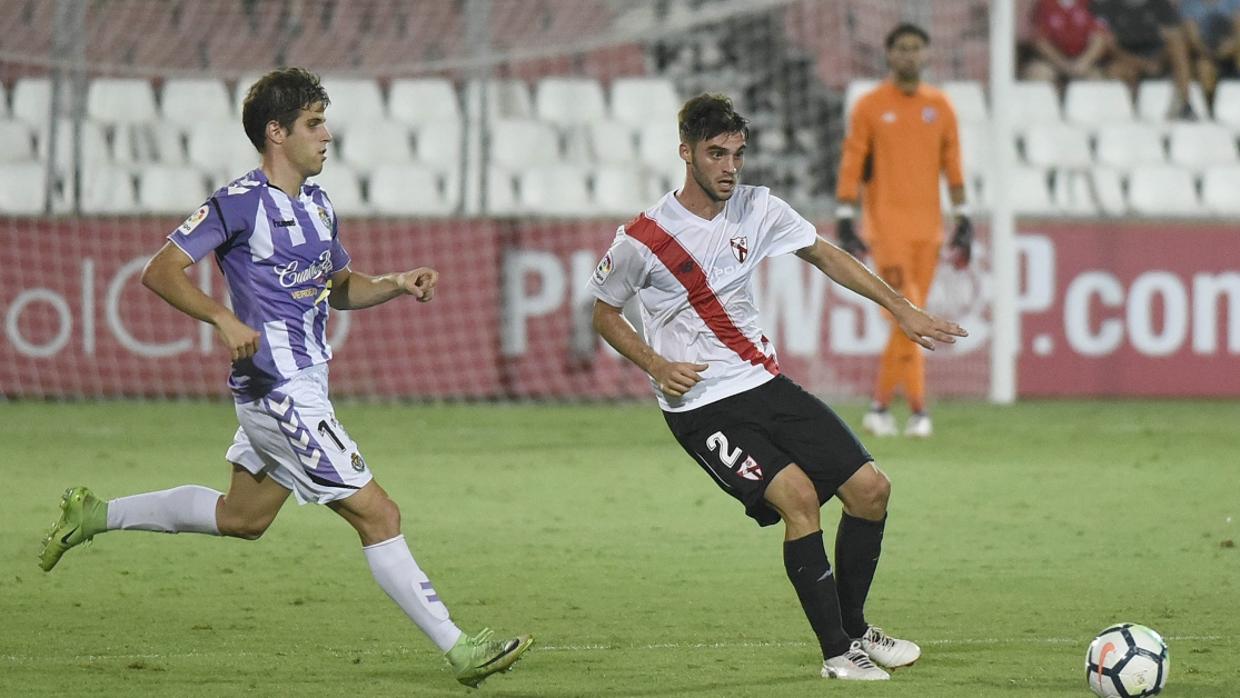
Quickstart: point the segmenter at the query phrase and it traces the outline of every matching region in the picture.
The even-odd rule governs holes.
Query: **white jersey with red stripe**
[[[780,374],[774,346],[758,326],[759,312],[754,298],[753,273],[760,260],[810,247],[817,238],[815,227],[765,187],[740,185],[715,219],[706,220],[688,211],[671,192],[617,231],[614,243],[597,266],[588,287],[598,300],[622,308],[635,294],[639,300],[645,340],[661,356],[671,362],[695,362],[708,364],[701,381],[679,400],[654,389],[663,410],[677,412],[694,409],[761,385]]]

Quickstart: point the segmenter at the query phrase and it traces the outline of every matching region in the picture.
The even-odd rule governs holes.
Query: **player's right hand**
[[[232,361],[248,358],[254,355],[258,350],[260,339],[259,333],[231,314],[216,320],[215,327],[216,331],[224,345],[228,348]]]
[[[839,241],[839,246],[851,255],[859,259],[869,253],[868,248],[856,233],[853,224],[853,219],[848,217],[842,217],[837,219],[836,225],[837,229],[837,237]]]
[[[664,361],[652,370],[651,376],[656,382],[657,388],[667,396],[673,398],[680,398],[702,379],[698,373],[707,369],[708,365],[704,363],[680,362],[670,362]]]

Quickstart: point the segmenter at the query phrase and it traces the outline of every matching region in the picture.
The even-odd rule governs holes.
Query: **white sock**
[[[463,633],[450,619],[448,610],[432,586],[427,576],[417,565],[403,535],[362,548],[372,573],[379,585],[401,608],[414,623],[444,652],[454,646]]]
[[[140,530],[171,533],[187,532],[220,535],[216,520],[216,504],[223,494],[210,488],[194,485],[187,485],[171,489],[118,498],[108,502],[107,530]]]

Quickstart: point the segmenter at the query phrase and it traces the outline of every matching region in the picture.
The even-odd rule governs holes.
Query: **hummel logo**
[[[281,228],[288,227],[295,225],[295,220],[279,220],[273,219],[272,224],[276,226]]]

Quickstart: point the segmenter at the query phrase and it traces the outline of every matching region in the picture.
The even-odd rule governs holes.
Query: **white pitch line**
[[[686,643],[656,643],[640,645],[605,644],[555,645],[534,644],[533,651],[556,652],[601,652],[634,650],[641,651],[707,649],[742,649],[817,646],[810,641],[752,641],[748,642]],[[12,663],[31,663],[53,661],[87,661],[124,659],[135,660],[166,660],[192,658],[223,658],[262,657],[267,655],[246,651],[214,652],[191,651],[179,653],[100,653],[80,655],[0,655],[0,660]],[[992,638],[936,639],[920,641],[925,646],[1029,645],[1043,645],[1088,644],[1088,638]],[[388,656],[418,654],[430,651],[399,646],[394,648],[358,650],[322,647],[320,651],[343,657],[370,656]],[[1167,642],[1185,642],[1234,641],[1236,636],[1166,636]]]

